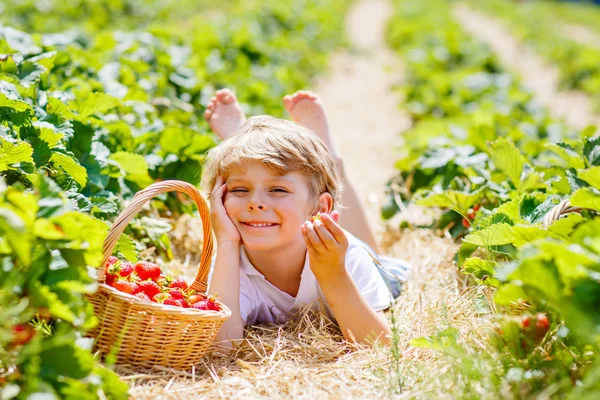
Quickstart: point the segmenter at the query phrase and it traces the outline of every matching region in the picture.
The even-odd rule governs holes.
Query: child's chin
[[[246,240],[242,238],[242,243],[247,250],[254,251],[258,251],[271,250],[275,248],[274,243],[270,240],[262,240],[254,238],[246,239]]]

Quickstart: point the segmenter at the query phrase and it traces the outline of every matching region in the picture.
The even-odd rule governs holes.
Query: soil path
[[[600,49],[600,35],[592,31],[586,27],[579,25],[572,24],[568,24],[564,26],[564,31],[568,37],[572,40],[595,48]]]
[[[533,92],[540,103],[547,107],[555,118],[562,118],[571,126],[579,129],[591,124],[600,125],[600,117],[592,112],[592,105],[589,98],[583,93],[579,91],[558,91],[559,74],[557,68],[547,63],[539,56],[519,42],[502,23],[495,18],[474,10],[462,4],[455,7],[454,12],[455,17],[465,30],[477,38],[488,44],[506,66],[518,73],[521,77],[523,85]]]
[[[347,18],[346,29],[352,49],[333,56],[330,62],[330,74],[315,83],[315,90],[322,98],[334,138],[344,160],[345,168],[348,177],[355,187],[363,203],[367,205],[367,215],[372,226],[381,231],[379,206],[387,180],[394,174],[394,164],[398,156],[394,150],[401,142],[399,133],[410,126],[410,119],[401,113],[398,96],[391,91],[391,87],[402,80],[401,64],[393,52],[386,47],[384,32],[385,25],[392,12],[391,2],[383,0],[363,0],[352,8]]]

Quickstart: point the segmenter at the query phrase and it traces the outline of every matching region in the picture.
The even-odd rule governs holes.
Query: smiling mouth
[[[277,225],[279,224],[271,223],[252,223],[242,222],[243,225],[253,227],[261,228],[272,227]]]

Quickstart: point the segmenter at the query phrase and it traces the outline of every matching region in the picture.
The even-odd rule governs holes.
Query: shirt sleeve
[[[256,290],[253,286],[251,282],[249,277],[240,270],[240,315],[243,320],[245,325],[251,325],[255,323],[257,314],[254,306],[256,298],[255,292]]]
[[[371,307],[376,311],[380,311],[389,308],[392,303],[392,295],[385,282],[378,270],[371,255],[363,243],[348,234],[350,244],[346,254],[346,268],[359,291]]]

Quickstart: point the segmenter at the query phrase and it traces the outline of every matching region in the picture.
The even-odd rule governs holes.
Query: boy
[[[210,152],[206,162],[203,180],[210,189],[211,216],[217,241],[217,254],[210,282],[210,293],[219,293],[220,299],[232,310],[232,316],[219,331],[216,341],[230,347],[233,340],[242,339],[244,326],[250,324],[283,322],[304,306],[324,300],[326,310],[338,323],[346,339],[366,343],[376,339],[389,343],[390,330],[382,311],[390,306],[391,294],[371,255],[362,242],[338,225],[339,212],[333,209],[339,201],[341,189],[338,165],[322,140],[300,125],[266,116],[252,118],[246,122],[233,92],[220,90],[207,109],[206,117],[215,132],[227,139]],[[307,100],[309,110],[319,100],[308,91],[284,98],[288,111]],[[321,118],[311,119],[313,129],[317,130],[327,126],[323,113]]]

